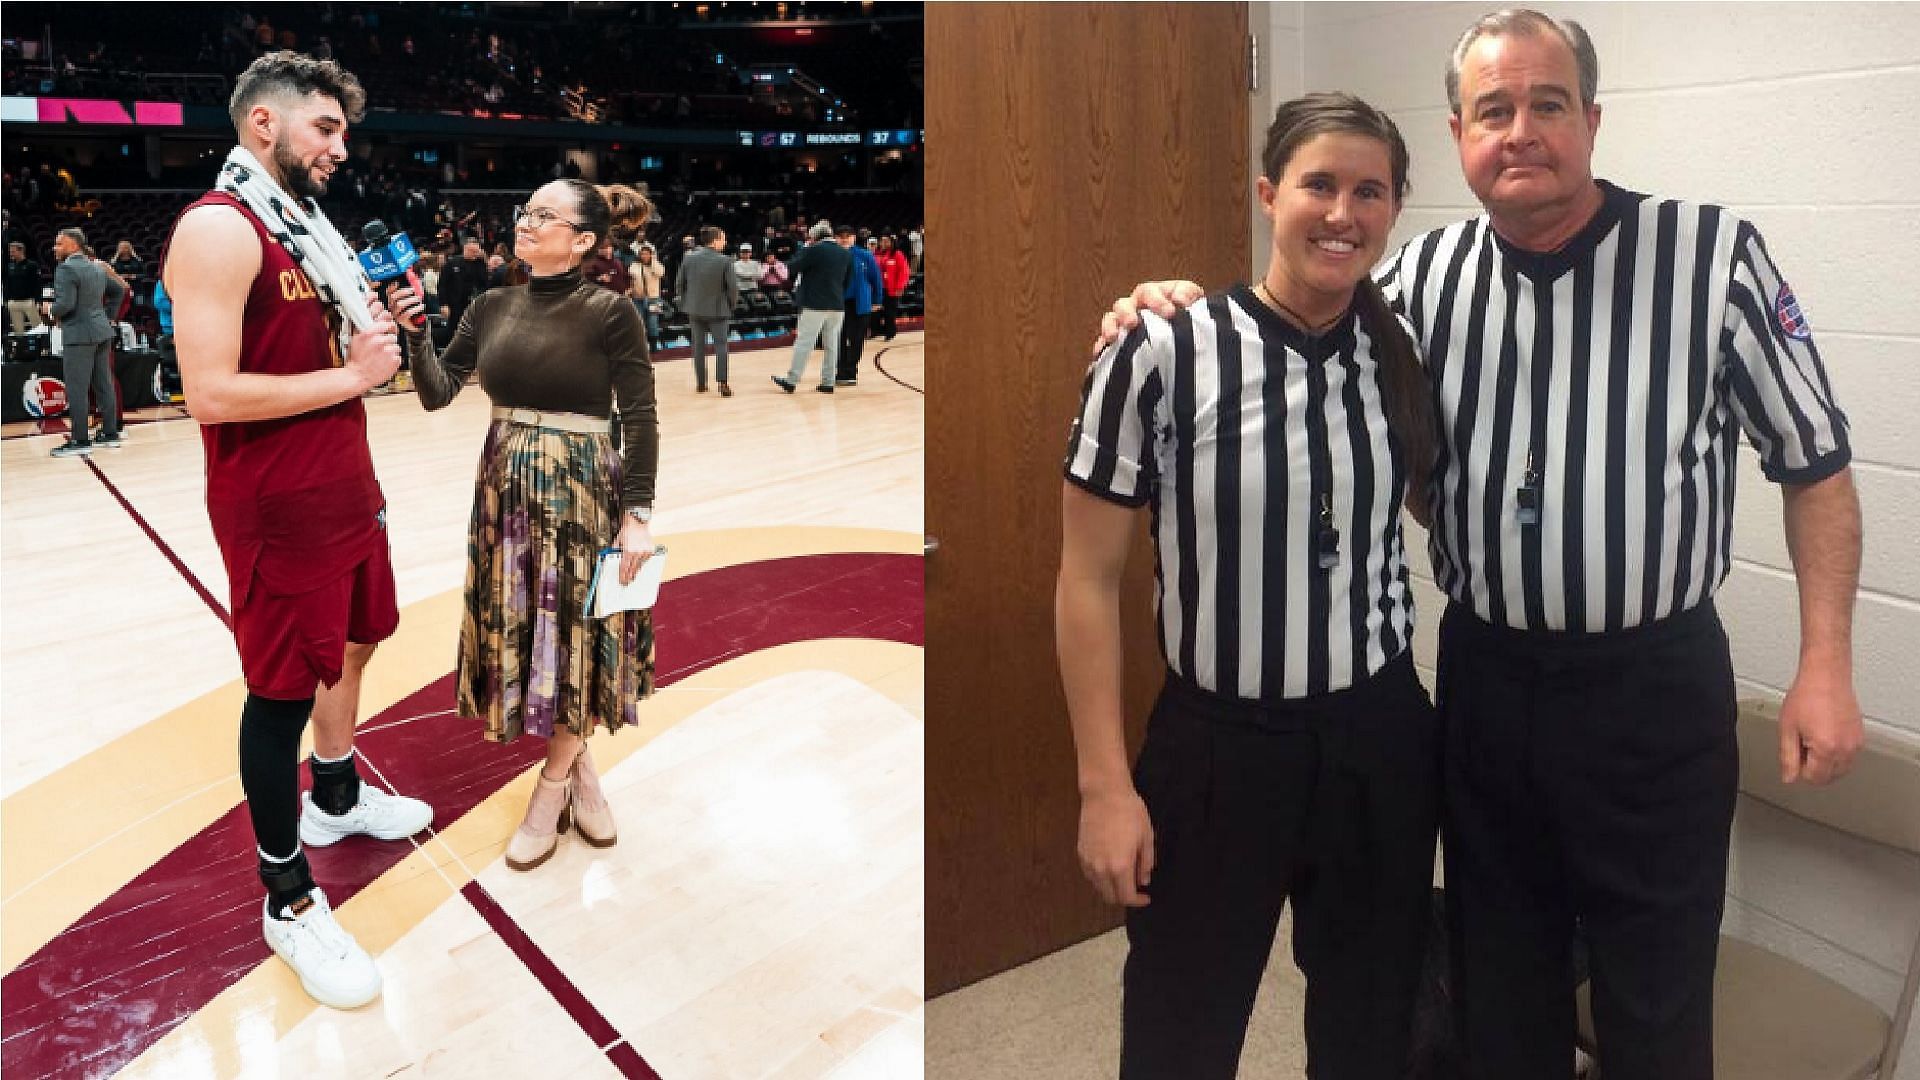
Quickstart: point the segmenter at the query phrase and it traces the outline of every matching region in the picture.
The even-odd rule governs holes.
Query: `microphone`
[[[409,323],[413,330],[425,329],[426,323],[425,307],[426,295],[422,284],[412,268],[419,260],[418,254],[405,233],[392,234],[383,220],[375,219],[363,225],[362,236],[368,247],[358,255],[359,261],[371,280],[378,285],[404,279],[422,305],[421,314]]]

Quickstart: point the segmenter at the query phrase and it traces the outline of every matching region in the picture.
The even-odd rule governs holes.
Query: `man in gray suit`
[[[740,297],[738,281],[732,270],[732,261],[723,253],[727,235],[718,227],[706,226],[700,230],[698,245],[682,260],[676,275],[675,294],[680,307],[688,314],[697,392],[706,393],[705,336],[712,333],[715,344],[717,385],[722,397],[732,396],[728,381],[728,347],[731,317]]]
[[[113,328],[103,304],[108,282],[106,272],[85,254],[85,234],[77,228],[64,228],[58,232],[52,248],[58,260],[54,275],[55,298],[48,314],[61,328],[61,351],[71,433],[67,441],[52,451],[52,457],[88,456],[95,445],[117,448],[122,445],[111,364]],[[89,439],[89,390],[102,411],[102,427],[97,441]]]

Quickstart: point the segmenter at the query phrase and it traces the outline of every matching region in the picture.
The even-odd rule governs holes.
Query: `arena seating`
[[[591,121],[645,127],[889,128],[919,125],[918,19],[899,20],[860,4],[810,4],[810,45],[763,30],[720,27],[730,15],[695,7],[566,5],[498,5],[466,3],[256,4],[203,9],[191,19],[164,5],[120,5],[108,21],[89,8],[43,0],[8,4],[8,25],[35,28],[38,38],[10,36],[0,50],[0,77],[6,93],[223,104],[235,76],[265,48],[287,48],[337,58],[362,78],[374,111]],[[22,239],[50,271],[52,238],[59,227],[80,225],[103,258],[128,239],[142,261],[131,319],[142,334],[158,333],[150,299],[163,243],[178,212],[212,181],[217,156],[147,162],[137,140],[132,153],[68,148],[56,142],[8,157],[9,238]],[[703,224],[722,224],[734,240],[760,240],[765,210],[783,204],[790,222],[821,220],[898,235],[920,224],[920,196],[891,190],[845,190],[849,183],[881,183],[901,171],[898,161],[843,167],[836,158],[814,165],[771,155],[697,171],[674,164],[655,176],[657,217],[646,233],[663,257]],[[489,250],[510,237],[511,208],[548,176],[559,153],[495,154],[443,191],[441,167],[431,158],[409,160],[396,144],[368,158],[369,139],[356,129],[353,156],[336,177],[324,208],[349,238],[374,216],[409,234],[424,252],[478,232]],[[80,195],[56,210],[48,197],[26,206],[19,177],[45,161],[72,174]],[[744,333],[778,333],[796,319],[790,295],[771,290],[741,315]],[[793,65],[793,84],[769,87],[746,78],[749,67]],[[902,309],[917,312],[924,287],[916,276]]]
[[[362,79],[374,108],[393,111],[596,121],[649,126],[747,125],[773,127],[824,123],[823,103],[797,88],[750,91],[740,50],[753,36],[734,36],[717,46],[715,34],[677,28],[668,13],[580,10],[566,23],[526,21],[460,4],[390,4],[348,10],[331,5],[256,5],[273,46],[338,58]],[[217,30],[158,5],[128,5],[116,10],[112,33],[103,43],[97,18],[85,8],[45,3],[11,4],[10,22],[43,28],[54,41],[88,42],[85,47],[32,61],[16,49],[3,58],[6,93],[131,99],[152,97],[152,79],[164,73],[172,89],[164,98],[211,105],[223,104],[228,86],[196,76],[231,79],[264,48],[261,28],[242,25],[242,8],[227,8]],[[889,94],[917,102],[917,89],[906,84],[905,67],[844,58],[833,50],[816,50],[814,84],[829,83],[843,101],[857,88],[865,101]],[[762,46],[753,57],[791,61],[790,51]],[[887,109],[880,126],[909,126]],[[858,120],[858,110],[846,105],[838,110],[848,121]],[[902,46],[889,40],[877,44],[894,53]]]

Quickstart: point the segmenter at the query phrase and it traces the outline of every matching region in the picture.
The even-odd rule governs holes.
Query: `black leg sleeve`
[[[299,745],[314,702],[312,698],[295,701],[281,701],[248,695],[240,726],[240,774],[258,847],[274,859],[284,859],[297,852]]]

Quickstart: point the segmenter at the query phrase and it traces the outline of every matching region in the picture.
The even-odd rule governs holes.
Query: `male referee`
[[[1444,840],[1457,1016],[1470,1076],[1491,1080],[1570,1078],[1575,1024],[1568,949],[1576,928],[1589,944],[1595,1032],[1608,1080],[1708,1080],[1712,1075],[1712,985],[1738,771],[1735,689],[1727,642],[1710,597],[1729,570],[1736,453],[1742,430],[1758,448],[1766,475],[1781,486],[1800,603],[1800,666],[1780,711],[1783,777],[1821,785],[1845,773],[1864,736],[1851,670],[1851,623],[1862,536],[1846,429],[1804,317],[1753,226],[1718,207],[1651,198],[1592,178],[1598,60],[1583,28],[1530,10],[1506,10],[1481,18],[1458,39],[1448,72],[1451,126],[1466,179],[1488,214],[1416,237],[1387,262],[1383,284],[1413,326],[1430,370],[1442,438],[1431,489],[1435,580],[1451,599],[1441,625],[1436,698],[1446,730]],[[1136,304],[1169,313],[1201,295],[1193,283],[1164,283],[1117,303],[1105,329],[1127,328]]]

